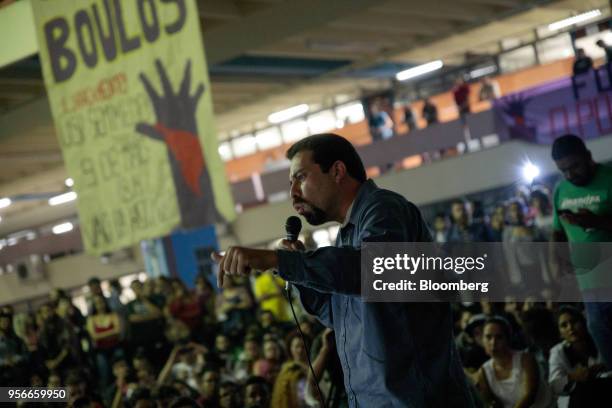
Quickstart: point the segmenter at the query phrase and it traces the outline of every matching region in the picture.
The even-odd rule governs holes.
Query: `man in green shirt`
[[[578,136],[567,134],[556,139],[552,147],[552,157],[564,178],[555,189],[554,196],[553,240],[558,242],[581,243],[612,242],[612,168],[594,162],[591,153]],[[612,270],[604,270],[601,265],[577,276],[578,282],[583,293],[588,321],[588,328],[608,368],[612,370],[612,302],[600,302],[602,290],[612,291],[612,286],[608,284],[612,279]],[[588,246],[571,253],[575,268],[580,270],[580,265],[576,265],[577,261],[590,259]]]

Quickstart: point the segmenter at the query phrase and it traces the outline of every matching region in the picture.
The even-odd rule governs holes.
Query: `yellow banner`
[[[43,72],[57,132],[68,174],[75,180],[81,231],[87,252],[98,254],[134,244],[143,239],[163,236],[178,226],[189,228],[213,223],[221,218],[230,221],[236,216],[222,161],[219,156],[213,117],[211,92],[195,0],[32,0]]]

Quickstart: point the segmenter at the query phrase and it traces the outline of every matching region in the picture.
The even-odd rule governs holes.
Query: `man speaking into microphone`
[[[362,161],[350,142],[336,134],[319,134],[302,139],[288,150],[287,157],[291,162],[289,179],[294,210],[313,226],[333,221],[341,224],[335,246],[304,253],[302,242],[283,240],[282,248],[275,251],[235,247],[229,248],[224,256],[214,255],[215,260],[220,263],[219,285],[223,284],[224,275],[242,275],[254,270],[276,269],[281,277],[297,288],[303,305],[307,312],[316,316],[326,326],[334,329],[338,354],[343,368],[344,380],[350,407],[472,407],[473,403],[453,341],[451,309],[449,303],[367,303],[361,300],[360,247],[363,242],[424,242],[432,239],[417,207],[397,193],[378,188],[372,180],[368,180]]]

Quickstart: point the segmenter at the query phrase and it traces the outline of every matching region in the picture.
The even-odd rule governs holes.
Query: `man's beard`
[[[327,222],[327,214],[321,208],[317,207],[312,204],[305,201],[299,201],[299,203],[305,204],[309,207],[309,211],[304,211],[303,216],[309,224],[315,226],[320,225]]]

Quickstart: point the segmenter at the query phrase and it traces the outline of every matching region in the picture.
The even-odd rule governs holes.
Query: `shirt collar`
[[[353,200],[347,211],[347,213],[342,223],[341,228],[343,228],[347,226],[350,220],[351,215],[354,203],[355,203],[355,200]]]
[[[366,180],[360,187],[356,196],[348,210],[343,223],[342,222],[341,228],[346,227],[349,223],[354,225],[357,221],[359,217],[361,212],[361,208],[367,196],[373,191],[378,189],[375,183],[371,180]]]

